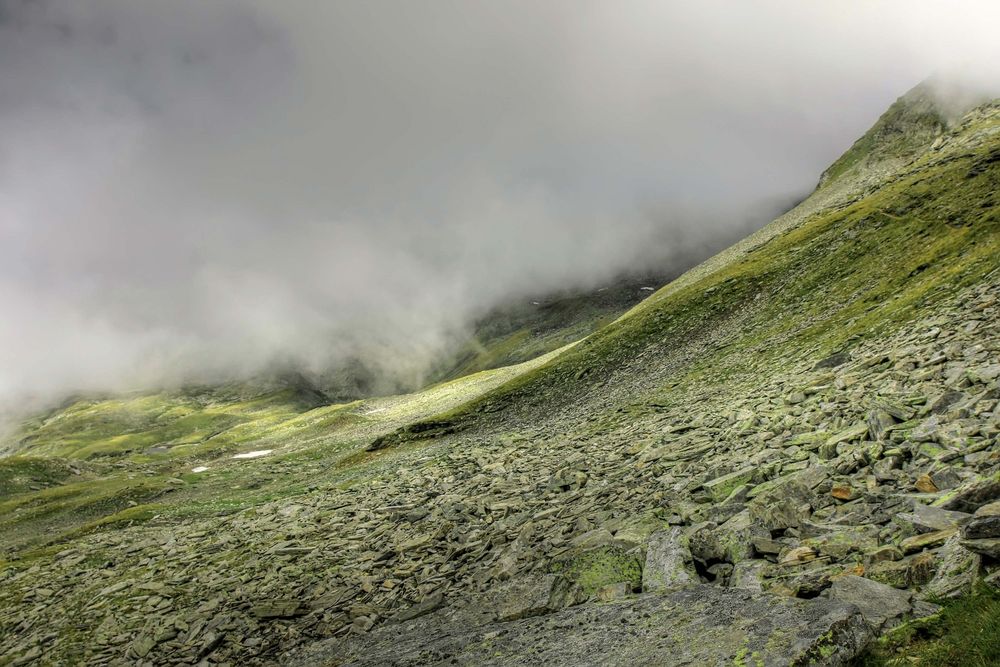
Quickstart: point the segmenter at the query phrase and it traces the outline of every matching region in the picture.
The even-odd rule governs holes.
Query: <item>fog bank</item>
[[[993,2],[674,2],[520,1],[336,2],[61,0],[0,0],[0,404],[83,391],[113,391],[243,376],[283,363],[316,373],[358,358],[397,385],[414,386],[473,321],[497,303],[560,288],[595,286],[631,266],[680,271],[716,240],[767,221],[779,203],[808,193],[823,170],[897,97],[932,73],[996,94],[1000,76],[1000,9]]]

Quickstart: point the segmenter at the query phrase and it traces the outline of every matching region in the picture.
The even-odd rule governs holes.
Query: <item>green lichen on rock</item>
[[[570,581],[580,586],[587,596],[592,596],[600,589],[606,586],[623,582],[628,584],[631,589],[636,590],[642,585],[642,566],[639,556],[633,551],[627,551],[619,547],[609,546],[585,552],[569,559],[555,562],[550,567],[550,572],[562,574]]]

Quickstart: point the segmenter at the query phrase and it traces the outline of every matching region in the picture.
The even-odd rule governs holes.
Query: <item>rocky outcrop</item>
[[[698,584],[661,594],[646,594],[624,601],[576,606],[549,615],[470,627],[465,621],[443,614],[428,616],[401,627],[388,627],[365,636],[315,646],[287,660],[289,665],[333,665],[359,667],[437,665],[482,665],[515,666],[531,664],[572,667],[583,665],[694,665],[705,666],[760,665],[770,667],[794,665],[845,665],[866,646],[872,634],[858,607],[832,600],[799,600]]]

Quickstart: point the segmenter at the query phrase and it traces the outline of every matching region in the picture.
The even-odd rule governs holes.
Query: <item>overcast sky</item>
[[[335,2],[248,0],[0,0],[0,401],[84,390],[116,390],[253,372],[279,358],[316,372],[356,353],[405,381],[415,381],[475,316],[502,300],[574,285],[593,286],[626,267],[652,262],[662,269],[692,249],[765,221],[779,205],[809,192],[821,172],[900,95],[930,74],[959,75],[995,92],[1000,75],[1000,10],[995,2],[609,1],[513,1]]]

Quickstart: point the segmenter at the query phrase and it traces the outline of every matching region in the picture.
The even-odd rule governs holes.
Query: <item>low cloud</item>
[[[424,3],[261,1],[0,0],[0,403],[84,391],[111,391],[252,374],[281,363],[318,373],[359,357],[393,386],[415,386],[476,318],[498,303],[558,288],[595,286],[628,268],[653,266],[663,273],[681,270],[729,237],[774,215],[778,204],[809,193],[820,173],[903,92],[933,73],[994,94],[1000,79],[999,11],[992,2],[785,2],[428,2]]]

